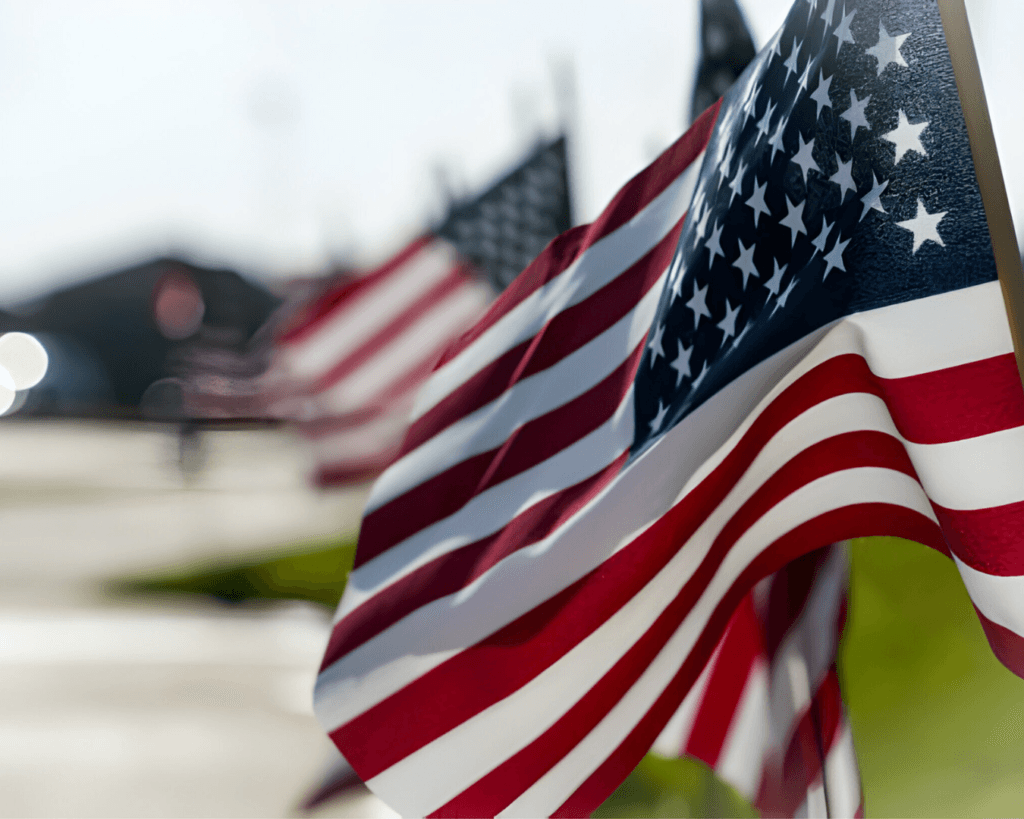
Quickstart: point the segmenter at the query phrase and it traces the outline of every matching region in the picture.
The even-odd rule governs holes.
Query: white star
[[[813,61],[809,56],[807,64],[799,80],[798,87],[803,90],[807,91]]]
[[[694,326],[698,326],[701,317],[704,316],[711,318],[711,314],[706,305],[706,295],[708,287],[698,288],[696,281],[694,281],[694,294],[687,303],[687,307],[694,313]]]
[[[948,212],[928,213],[921,199],[918,199],[916,216],[914,219],[895,223],[900,227],[913,233],[913,253],[915,254],[924,242],[930,240],[944,247],[944,243],[936,228]]]
[[[734,337],[731,344],[731,348],[734,349],[738,346],[742,339],[747,333],[751,327],[751,323],[749,320],[744,326],[742,330]]]
[[[726,313],[724,318],[716,325],[723,331],[724,335],[722,340],[724,345],[725,340],[734,336],[736,331],[735,326],[740,307],[732,308],[731,304],[727,298],[726,307]]]
[[[732,266],[740,270],[743,275],[742,286],[745,290],[750,276],[759,276],[753,257],[756,246],[756,244],[752,244],[750,248],[745,247],[743,241],[738,239],[739,255]]]
[[[762,137],[767,137],[770,130],[770,121],[777,106],[773,103],[767,106],[764,114],[757,124],[758,135],[757,139],[758,143]]]
[[[802,46],[802,41],[798,41],[794,36],[793,45],[790,54],[784,64],[787,70],[786,79],[787,84],[790,75],[799,71],[797,64],[800,50]]]
[[[713,265],[716,255],[724,256],[720,242],[722,231],[722,226],[716,224],[712,231],[712,234],[705,247],[709,250],[709,269]]]
[[[880,21],[879,26],[879,39],[877,44],[871,48],[866,49],[866,53],[876,58],[877,62],[877,73],[879,77],[890,63],[894,63],[899,66],[908,67],[907,63],[900,52],[901,46],[910,35],[909,33],[901,35],[890,36]]]
[[[834,16],[835,0],[829,0],[826,9],[821,16],[821,19],[825,21],[826,27],[830,25]]]
[[[808,24],[813,19],[813,15],[815,8],[817,4],[817,0],[808,0]]]
[[[708,371],[708,367],[707,362],[705,362],[699,374],[693,381],[691,385],[690,391],[691,395],[699,386],[704,379]]]
[[[756,116],[756,109],[761,87],[758,83],[752,90],[745,103],[744,102],[743,110],[747,119]]]
[[[796,278],[794,277],[790,282],[786,289],[778,296],[772,313],[772,317],[780,308],[784,308],[789,296],[795,288],[796,284]]]
[[[852,168],[853,160],[852,155],[850,161],[844,163],[836,152],[837,172],[828,180],[839,185],[841,196],[841,202],[845,200],[845,197],[848,191],[852,191],[856,192],[856,184],[853,179],[852,174]]]
[[[788,264],[780,266],[777,261],[773,259],[774,267],[774,271],[773,276],[764,284],[772,296],[776,296],[779,292],[783,276],[788,268]]]
[[[927,121],[915,124],[910,123],[904,111],[900,109],[898,113],[898,127],[894,130],[882,135],[882,138],[894,144],[896,148],[896,156],[895,161],[897,165],[907,152],[913,150],[927,157],[928,155],[920,140],[920,133],[930,125]]]
[[[662,402],[659,398],[658,405],[658,410],[656,415],[650,422],[650,428],[652,433],[658,432],[665,420],[668,411],[668,407],[663,406]]]
[[[785,128],[788,123],[788,118],[783,114],[781,116],[777,126],[768,143],[772,147],[770,162],[773,162],[776,151],[785,151],[784,147],[782,143]]]
[[[695,246],[703,240],[706,233],[707,225],[711,210],[711,208],[702,205],[702,210],[700,216],[695,226],[694,237],[694,244]]]
[[[851,240],[848,239],[844,242],[838,240],[830,252],[825,256],[826,266],[822,280],[823,282],[831,270],[835,268],[845,272],[845,268],[843,260],[843,253]]]
[[[837,53],[841,50],[843,43],[856,44],[850,29],[850,24],[856,12],[856,9],[848,15],[845,12],[845,4],[844,6],[841,22],[833,33],[837,36],[838,40]]]
[[[767,183],[763,183],[759,185],[755,177],[754,189],[751,197],[744,203],[754,210],[753,217],[756,229],[761,214],[768,214],[770,217],[770,210],[766,205],[764,196],[767,187]]]
[[[805,143],[802,134],[798,134],[799,142],[799,149],[796,155],[791,160],[800,167],[802,172],[802,176],[806,185],[808,171],[812,169],[820,173],[820,169],[813,158],[813,151],[815,140],[811,138],[810,142]]]
[[[666,357],[662,345],[662,339],[664,334],[665,326],[663,325],[656,326],[653,338],[648,343],[647,347],[651,352],[650,364],[653,367],[659,356]]]
[[[677,371],[677,380],[676,387],[678,388],[683,378],[691,376],[690,361],[693,347],[684,347],[681,339],[677,339],[677,357],[670,363],[670,367]]]
[[[825,250],[825,246],[829,237],[829,233],[834,226],[834,222],[830,224],[823,216],[823,224],[820,232],[816,238],[812,240],[812,244],[820,254],[824,254]]]
[[[850,122],[851,130],[851,137],[855,137],[858,127],[865,127],[870,131],[871,127],[866,117],[865,109],[871,98],[869,95],[862,100],[859,100],[852,88],[850,92],[851,102],[851,107],[841,114],[840,117]]]
[[[683,269],[683,255],[680,251],[676,257],[678,265],[674,259],[673,266],[676,268],[674,272],[670,272],[670,280],[672,283],[670,304],[682,296],[682,288],[685,275]]]
[[[817,108],[816,118],[819,117],[823,108],[831,108],[831,103],[829,95],[830,85],[834,77],[824,78],[823,71],[819,70],[819,83],[815,91],[810,98],[815,101]]]
[[[791,240],[791,246],[795,244],[795,240],[798,233],[804,233],[806,236],[806,229],[803,220],[803,212],[806,202],[801,202],[798,206],[790,201],[787,194],[786,199],[789,210],[786,216],[781,220],[780,224],[790,228],[792,233]]]
[[[721,176],[720,181],[730,177],[730,168],[733,156],[733,147],[732,142],[729,142],[726,147],[725,153],[723,157],[719,168]]]
[[[733,200],[736,195],[742,195],[743,179],[747,169],[744,162],[741,160],[738,165],[734,176],[728,187],[732,191],[729,198],[729,205],[731,206]]]
[[[779,31],[770,43],[769,56],[777,56],[781,57],[780,41],[781,37],[781,28]]]
[[[884,214],[887,213],[880,201],[880,196],[884,192],[888,185],[888,180],[883,180],[880,184],[872,170],[872,177],[874,181],[874,188],[861,198],[863,209],[859,222],[866,216],[869,210],[874,209]]]

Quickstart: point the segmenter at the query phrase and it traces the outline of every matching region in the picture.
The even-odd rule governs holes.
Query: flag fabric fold
[[[355,771],[391,806],[406,815],[586,815],[599,805],[660,737],[706,668],[755,584],[824,545],[854,537],[891,534],[929,545],[954,558],[997,655],[1011,670],[1024,671],[1024,526],[1024,399],[938,8],[929,0],[798,1],[780,31],[718,106],[621,191],[594,223],[562,234],[520,275],[474,327],[449,347],[418,394],[401,452],[375,484],[364,517],[355,564],[337,614],[314,695],[317,716]],[[834,673],[811,665],[806,653],[778,666],[790,673],[802,663],[807,684],[791,736],[773,744],[785,786],[762,794],[786,811],[835,792],[840,813],[860,806],[846,759],[852,754]]]

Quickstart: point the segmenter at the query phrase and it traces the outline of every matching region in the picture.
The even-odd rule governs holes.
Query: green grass
[[[275,554],[252,558],[246,561],[228,560],[140,577],[120,578],[108,584],[107,591],[116,596],[133,595],[176,594],[211,597],[225,602],[238,603],[260,600],[304,600],[334,608],[339,600],[353,562],[355,547],[354,540],[340,541],[320,541],[302,544]]]
[[[992,655],[953,563],[925,547],[893,539],[875,538],[854,543],[850,615],[840,658],[841,675],[863,776],[867,813],[876,816],[1008,816],[1024,814],[1024,682],[1005,670]],[[222,600],[301,599],[333,607],[337,603],[353,559],[354,543],[318,542],[242,563],[230,562],[116,582],[111,589],[129,594],[174,593],[212,596]],[[690,760],[668,760],[648,755],[595,815],[603,817],[754,816],[751,807],[700,763]]]

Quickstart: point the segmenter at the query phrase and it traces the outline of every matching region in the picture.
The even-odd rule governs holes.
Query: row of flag
[[[756,57],[733,1],[705,0],[700,93],[713,94],[689,131],[625,186],[593,223],[572,227],[565,137],[540,144],[521,165],[375,270],[338,281],[290,310],[262,391],[268,413],[294,420],[314,446],[317,483],[328,486],[374,478],[351,574],[334,622],[315,692],[315,712],[344,757],[310,806],[360,780],[404,816],[589,815],[648,751],[701,758],[766,815],[852,816],[864,813],[859,774],[834,663],[846,612],[849,537],[896,535],[930,545],[955,561],[997,657],[1024,677],[1024,562],[1020,561],[1024,489],[1024,399],[982,197],[939,5],[931,0],[797,0],[779,32]]]

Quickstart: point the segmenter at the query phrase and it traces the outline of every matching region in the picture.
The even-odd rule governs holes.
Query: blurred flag
[[[690,122],[694,120],[723,96],[754,58],[756,53],[752,39],[736,0],[701,0],[700,14],[701,44],[700,58],[691,105]]]
[[[837,544],[798,558],[760,583],[741,601],[705,669],[659,736],[652,750],[666,756],[692,755],[707,764],[766,816],[854,816],[863,814],[860,778],[850,728],[845,716],[836,670],[836,654],[846,617],[848,577],[847,545]]]
[[[497,290],[509,282],[554,236],[571,226],[565,137],[539,145],[518,167],[474,199],[454,205],[440,228],[415,240],[381,266],[360,276],[344,276],[326,289],[293,305],[280,330],[269,371],[262,381],[263,402],[269,415],[294,420],[311,444],[316,465],[315,481],[323,486],[361,481],[378,474],[397,452],[404,435],[413,398],[443,350],[481,315]]]
[[[621,191],[595,223],[565,233],[519,276],[474,328],[449,348],[418,396],[402,452],[373,487],[355,559],[314,695],[318,717],[364,782],[403,815],[584,815],[598,806],[652,746],[702,672],[737,608],[757,581],[816,548],[851,537],[892,534],[930,545],[954,557],[997,656],[1024,676],[1024,561],[1018,559],[1024,509],[1024,403],[987,225],[937,5],[929,0],[864,0],[844,4],[798,0],[782,29],[718,106]]]

